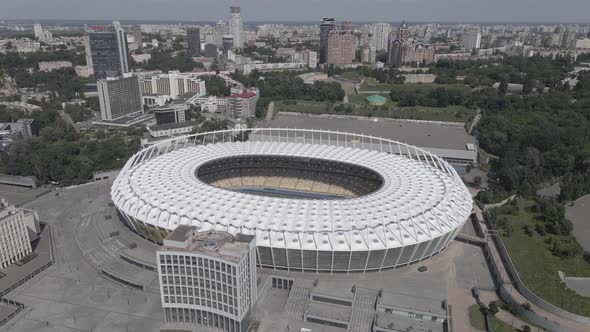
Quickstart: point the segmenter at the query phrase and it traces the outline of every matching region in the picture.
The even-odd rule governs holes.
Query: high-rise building
[[[241,15],[241,10],[239,6],[230,6],[230,33],[233,37],[233,44],[236,49],[242,48],[243,44],[242,37],[243,25]]]
[[[157,254],[158,270],[162,304],[166,323],[196,324],[204,329],[232,332],[246,331],[254,317],[257,292],[255,236],[241,234],[233,235],[220,231],[209,231],[199,232],[196,226],[180,225],[163,240],[164,244]]]
[[[38,218],[36,212],[17,208],[8,204],[3,197],[0,201],[0,269],[3,269],[30,254],[32,251],[31,241],[36,240],[40,231]]]
[[[351,64],[355,61],[356,42],[356,38],[352,30],[333,30],[328,33],[326,52],[326,64],[341,65]]]
[[[48,41],[52,39],[52,33],[48,30],[44,29],[40,23],[35,23],[33,28],[34,32],[35,38],[40,41]]]
[[[129,30],[131,37],[132,35],[133,41],[137,46],[137,48],[141,48],[142,47],[143,37],[142,33],[141,28],[140,26],[134,26],[129,29]]]
[[[41,36],[43,32],[43,28],[41,24],[39,23],[35,23],[33,27],[34,33],[34,35],[36,39],[40,39]]]
[[[389,37],[387,60],[388,64],[397,66],[410,65],[422,66],[434,62],[435,54],[435,50],[433,45],[416,42],[410,35],[408,27],[405,21],[400,26],[396,34]]]
[[[223,44],[223,38],[224,36],[229,34],[229,30],[227,24],[221,20],[216,23],[214,31],[215,39],[215,44],[218,48],[222,48]]]
[[[86,64],[87,67],[93,69],[92,56],[90,44],[89,36],[85,36],[84,39],[85,54]]]
[[[391,27],[389,23],[377,23],[372,26],[372,30],[371,47],[372,48],[377,51],[387,50],[388,42],[389,35],[391,30]]]
[[[188,51],[190,57],[197,57],[201,56],[201,45],[200,30],[201,29],[192,27],[187,29],[187,33]]]
[[[106,31],[94,32],[89,33],[89,40],[95,77],[98,79],[104,79],[108,77],[115,77],[120,76],[124,73],[129,72],[128,61],[127,38],[124,29],[120,27],[120,24],[114,24],[112,28]]]
[[[334,18],[322,18],[320,25],[320,36],[319,59],[319,63],[322,64],[326,63],[326,56],[327,50],[328,36],[329,32],[336,29],[336,26]]]
[[[139,81],[138,77],[127,74],[125,77],[101,79],[97,81],[98,94],[102,120],[115,120],[127,115],[144,111]]]
[[[475,32],[467,32],[462,35],[461,40],[461,44],[465,50],[470,52],[471,51],[476,50],[481,48],[481,32],[477,31],[473,31]]]

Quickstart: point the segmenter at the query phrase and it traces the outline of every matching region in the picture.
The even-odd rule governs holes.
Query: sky
[[[316,21],[325,16],[334,17],[338,20],[399,22],[404,19],[410,21],[431,22],[569,22],[590,23],[590,0],[231,0],[232,4],[241,5],[243,21]],[[0,19],[31,19],[36,20],[49,19],[98,20],[147,20],[214,21],[228,18],[230,0],[0,0]]]

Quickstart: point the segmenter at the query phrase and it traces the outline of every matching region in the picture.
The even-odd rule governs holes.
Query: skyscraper
[[[129,72],[127,53],[127,39],[125,31],[120,25],[114,24],[112,28],[106,31],[94,32],[89,33],[89,42],[92,58],[92,63],[96,79],[104,79],[108,77],[115,77],[120,76],[124,73]]]
[[[326,58],[327,48],[328,36],[329,32],[336,29],[335,21],[334,18],[322,18],[320,25],[320,38],[319,59],[319,63],[322,64],[326,63],[327,57]]]
[[[190,57],[197,57],[201,56],[201,50],[200,29],[198,28],[189,28],[188,27],[187,32],[188,52]]]
[[[35,23],[33,29],[34,31],[34,35],[36,39],[40,39],[41,36],[43,32],[43,28],[41,24],[39,23]]]
[[[391,30],[390,23],[377,23],[373,25],[372,30],[371,48],[375,49],[377,51],[387,50],[388,42],[388,38]]]
[[[356,44],[356,38],[352,30],[333,30],[328,32],[326,52],[326,64],[344,65],[353,63],[355,58]]]
[[[241,10],[239,6],[230,6],[230,33],[233,37],[233,44],[235,48],[242,48],[243,44],[242,37],[242,33],[243,27],[241,15]]]

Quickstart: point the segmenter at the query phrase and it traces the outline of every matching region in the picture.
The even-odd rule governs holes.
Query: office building
[[[196,226],[180,225],[162,241],[164,245],[157,253],[158,270],[162,305],[167,323],[195,324],[205,329],[232,332],[241,332],[247,330],[254,316],[257,292],[255,236],[240,234],[233,235],[220,231],[209,231],[199,232]]]
[[[124,77],[103,79],[97,81],[99,100],[102,120],[115,120],[130,114],[141,112],[143,111],[142,97],[138,77],[126,75]]]
[[[226,114],[228,118],[247,118],[254,117],[256,110],[256,106],[259,96],[257,92],[253,90],[244,89],[241,93],[234,93],[228,97],[227,106],[227,110]]]
[[[467,32],[462,35],[461,40],[461,44],[464,49],[469,52],[481,48],[481,38],[482,38],[481,34],[478,30],[477,32]]]
[[[201,56],[201,43],[200,30],[201,29],[197,28],[192,27],[194,28],[188,28],[187,31],[188,53],[190,57],[197,57]]]
[[[333,30],[328,33],[326,52],[326,64],[343,65],[351,64],[355,61],[356,42],[356,38],[352,30]]]
[[[222,41],[222,45],[223,53],[227,55],[228,51],[229,51],[233,48],[234,48],[235,41],[234,43],[234,37],[231,35],[224,35]]]
[[[214,30],[214,41],[215,45],[219,48],[222,48],[222,41],[224,36],[229,34],[229,29],[226,23],[220,20],[216,24]]]
[[[125,73],[129,72],[128,61],[127,39],[125,31],[118,25],[113,25],[112,29],[105,31],[98,31],[89,33],[89,41],[92,58],[92,63],[95,75],[97,79],[104,79],[108,77],[115,77],[120,76]]]
[[[372,28],[371,47],[376,51],[380,51],[387,50],[388,44],[388,40],[391,29],[390,23],[375,23]]]
[[[170,71],[169,73],[146,76],[141,78],[141,91],[143,95],[158,95],[165,96],[166,99],[175,99],[182,95],[189,93],[201,96],[206,94],[206,89],[205,82],[194,73],[181,73],[177,71]]]
[[[239,6],[230,6],[230,33],[233,37],[233,46],[238,49],[243,47],[242,34],[243,29],[243,25],[241,15],[241,10]]]
[[[328,38],[329,32],[336,29],[336,26],[334,18],[322,18],[320,25],[320,35],[319,58],[319,63],[322,64],[326,63],[327,57],[326,58],[327,50]]]
[[[217,57],[218,53],[218,49],[216,45],[214,44],[207,44],[206,43],[205,48],[204,56],[208,58],[213,58]]]
[[[157,126],[158,125],[171,124],[175,124],[190,121],[191,117],[191,105],[187,103],[173,103],[156,108],[154,111]]]
[[[31,242],[37,239],[40,232],[39,221],[36,212],[17,208],[8,204],[3,197],[0,201],[0,270],[24,258],[32,252]]]

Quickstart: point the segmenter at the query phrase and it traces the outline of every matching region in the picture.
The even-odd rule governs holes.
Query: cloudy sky
[[[244,21],[316,21],[323,16],[331,16],[341,20],[366,21],[398,21],[405,19],[410,21],[495,22],[577,22],[590,23],[590,0],[232,0],[231,2],[241,5]],[[175,20],[214,21],[227,17],[230,0],[0,0],[0,19],[64,19]]]

